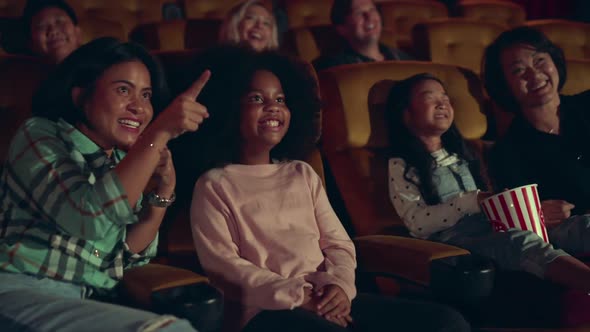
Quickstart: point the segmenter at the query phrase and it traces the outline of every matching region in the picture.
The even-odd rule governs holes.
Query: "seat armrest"
[[[152,304],[151,297],[153,293],[165,289],[184,286],[199,283],[204,283],[209,282],[207,278],[191,271],[170,266],[158,264],[149,264],[126,270],[122,281],[123,290],[130,299],[137,304],[145,308],[151,308]]]
[[[385,235],[371,235],[354,238],[354,240],[357,251],[357,257],[359,266],[362,271],[387,276],[391,276],[405,279],[426,286],[430,283],[430,265],[431,261],[441,258],[471,254],[467,250],[453,246],[431,241],[397,236]]]

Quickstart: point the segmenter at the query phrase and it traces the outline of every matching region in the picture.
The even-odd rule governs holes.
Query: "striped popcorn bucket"
[[[508,190],[485,199],[481,203],[482,209],[496,230],[501,232],[513,228],[532,231],[541,237],[545,242],[549,243],[548,237],[537,189],[537,183],[528,185]]]

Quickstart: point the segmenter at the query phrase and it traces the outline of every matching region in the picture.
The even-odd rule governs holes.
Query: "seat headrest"
[[[385,61],[379,62],[347,65],[330,68],[319,73],[320,89],[324,103],[323,124],[323,139],[331,141],[326,145],[337,149],[352,148],[383,148],[388,146],[384,115],[386,99],[390,88],[393,83],[419,73],[430,73],[442,80],[445,84],[455,111],[455,122],[462,135],[468,139],[480,138],[487,130],[486,116],[480,111],[483,99],[481,84],[473,72],[453,66],[416,61]]]

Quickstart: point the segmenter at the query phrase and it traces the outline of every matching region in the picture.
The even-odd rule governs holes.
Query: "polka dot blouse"
[[[418,238],[427,238],[434,233],[450,228],[466,215],[477,213],[481,212],[477,199],[477,191],[464,192],[443,203],[435,205],[427,205],[422,196],[417,186],[404,178],[405,163],[402,159],[396,158],[391,158],[388,165],[389,185],[389,192],[390,200],[412,235]],[[407,174],[418,184],[416,175],[411,171]]]

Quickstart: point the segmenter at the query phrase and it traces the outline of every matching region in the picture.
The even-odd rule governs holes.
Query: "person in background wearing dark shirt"
[[[537,183],[546,224],[551,234],[580,235],[590,226],[590,218],[582,215],[590,212],[590,137],[590,114],[586,109],[590,103],[590,90],[571,96],[560,95],[560,91],[566,80],[566,68],[563,51],[552,43],[543,33],[529,27],[521,27],[502,33],[487,49],[484,56],[484,84],[490,96],[499,107],[516,115],[506,134],[491,151],[489,169],[495,189],[499,190]],[[582,248],[561,248],[569,252],[590,252],[590,242]]]
[[[381,15],[372,0],[335,0],[331,10],[331,20],[338,33],[346,40],[347,47],[337,54],[321,56],[312,62],[316,71],[343,64],[357,63],[390,60],[412,60],[412,57],[400,50],[388,47],[380,42],[382,27]]]
[[[65,1],[59,0],[29,0],[26,5],[21,19],[25,37],[27,41],[27,46],[33,54],[45,58],[52,63],[59,63],[82,44],[82,35],[75,12]]]

